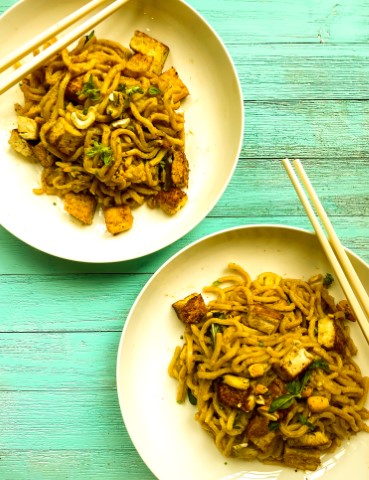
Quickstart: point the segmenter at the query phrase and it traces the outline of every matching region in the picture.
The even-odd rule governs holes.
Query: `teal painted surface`
[[[201,224],[183,238],[159,252],[138,260],[110,265],[86,265],[54,258],[27,246],[0,227],[0,480],[94,479],[115,480],[154,480],[153,476],[139,457],[122,423],[115,387],[115,362],[120,333],[133,302],[151,275],[172,255],[190,242],[221,229],[243,224],[268,223],[284,224],[312,229],[279,161],[284,156],[301,158],[342,242],[369,263],[369,0],[345,0],[338,2],[323,0],[189,0],[190,4],[204,16],[224,41],[232,56],[240,77],[245,103],[245,134],[240,160],[233,179],[220,201]],[[15,2],[0,0],[0,12],[4,11]]]

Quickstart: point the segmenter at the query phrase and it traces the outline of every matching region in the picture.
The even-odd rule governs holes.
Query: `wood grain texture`
[[[58,259],[29,247],[0,227],[0,423],[0,480],[151,480],[155,478],[138,455],[123,424],[116,393],[115,380],[116,355],[121,332],[132,304],[153,273],[170,257],[191,242],[224,228],[254,224],[281,224],[312,230],[280,161],[284,157],[301,158],[343,244],[369,263],[369,49],[369,0],[305,0],[189,0],[189,4],[200,12],[219,35],[228,49],[240,77],[245,107],[245,126],[243,147],[235,173],[223,196],[204,221],[185,236],[163,250],[134,261],[92,265]],[[13,0],[0,0],[0,13],[14,4]]]
[[[72,480],[78,478],[87,478],[91,480],[111,479],[126,480],[154,480],[154,476],[143,463],[133,446],[129,448],[124,447],[128,439],[127,434],[121,438],[121,447],[109,450],[95,449],[74,449],[22,450],[0,450],[1,459],[0,472],[2,480],[26,479],[33,478],[39,480]],[[116,424],[117,429],[122,428]]]

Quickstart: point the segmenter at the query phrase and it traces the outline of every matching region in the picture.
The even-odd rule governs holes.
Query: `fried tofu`
[[[345,336],[341,326],[339,324],[334,318],[333,316],[327,316],[318,320],[317,324],[317,328],[318,332],[317,339],[319,344],[327,349],[332,350],[336,350],[342,354],[345,350]]]
[[[174,104],[181,100],[185,98],[189,94],[189,90],[180,78],[175,68],[171,67],[160,75],[158,84],[161,91],[167,91],[170,86],[173,90],[173,96],[172,98]]]
[[[256,437],[249,438],[257,448],[263,451],[263,452],[267,450],[271,445],[276,438],[277,434],[273,431],[267,431],[269,432],[264,435],[259,437],[255,436]]]
[[[255,403],[250,395],[250,389],[246,390],[241,390],[230,386],[222,382],[217,382],[216,389],[217,395],[219,402],[231,408],[237,408],[245,412],[249,412],[255,407]]]
[[[315,432],[307,433],[299,437],[293,438],[289,440],[289,446],[298,446],[308,448],[312,448],[324,446],[330,446],[331,441],[324,432],[319,431]]]
[[[133,222],[133,216],[131,212],[131,207],[125,205],[104,208],[103,212],[107,229],[111,234],[115,235],[128,230],[132,228]]]
[[[78,148],[83,145],[84,141],[84,134],[80,131],[67,122],[63,117],[59,117],[48,133],[48,141],[58,150],[63,154],[69,156],[73,155]]]
[[[249,421],[247,428],[247,435],[251,440],[254,438],[260,437],[266,435],[269,431],[268,424],[269,422],[267,418],[263,416],[256,415],[256,416]]]
[[[259,304],[251,305],[248,313],[246,319],[247,326],[255,329],[268,335],[270,335],[276,332],[282,319],[284,315],[281,313]]]
[[[158,75],[162,74],[163,67],[169,53],[169,47],[155,39],[151,37],[143,32],[136,30],[130,42],[130,47],[134,52],[144,54],[153,57],[152,63],[149,70]]]
[[[308,368],[311,363],[313,362],[314,358],[307,350],[299,345],[295,345],[284,357],[278,369],[282,378],[286,380],[290,380],[296,377],[301,373]]]
[[[283,457],[283,462],[288,466],[298,469],[315,471],[320,465],[320,451],[317,449],[310,449],[298,448],[286,446]]]
[[[82,102],[78,99],[82,91],[84,84],[84,75],[78,75],[80,76],[73,77],[69,82],[66,88],[65,93],[65,98],[70,101],[74,103],[80,103]]]
[[[148,71],[149,71],[153,62],[153,57],[151,56],[140,53],[136,53],[129,59],[124,70],[124,74],[133,77],[139,77],[144,75]]]
[[[18,130],[19,134],[23,139],[28,140],[37,140],[39,137],[39,126],[37,122],[32,118],[27,117],[25,116],[19,115],[17,118],[18,126]]]
[[[276,398],[286,393],[286,389],[285,385],[279,377],[276,377],[268,387],[268,390],[272,399]]]
[[[14,129],[11,132],[8,142],[12,149],[23,156],[29,158],[33,157],[33,151],[32,147],[25,139],[20,136],[18,130]]]
[[[178,188],[174,187],[166,191],[163,190],[158,193],[156,197],[156,201],[158,205],[165,213],[169,215],[173,215],[177,213],[181,208],[183,208],[186,203],[188,198],[186,193]]]
[[[41,165],[45,168],[47,168],[51,166],[55,163],[55,158],[46,148],[41,141],[40,143],[33,147],[33,151],[34,155]]]
[[[97,203],[96,198],[89,194],[79,193],[74,193],[70,192],[65,195],[64,200],[64,209],[71,215],[82,222],[82,223],[87,225],[91,225],[92,223],[96,208]]]
[[[183,299],[171,304],[176,313],[179,320],[186,324],[194,324],[199,323],[202,319],[207,313],[208,309],[203,298],[201,294],[193,293]]]
[[[171,169],[171,178],[173,185],[179,188],[188,188],[189,172],[189,164],[186,156],[183,151],[174,151],[172,160]]]
[[[328,316],[321,318],[317,321],[318,338],[317,336],[318,343],[328,349],[330,349],[334,347],[336,332],[334,319]]]

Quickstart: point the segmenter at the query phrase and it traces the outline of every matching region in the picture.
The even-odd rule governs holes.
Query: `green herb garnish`
[[[275,412],[276,410],[280,410],[289,408],[292,404],[293,403],[296,396],[297,395],[288,394],[284,394],[273,400],[270,406],[269,411],[271,413]]]
[[[109,165],[113,160],[113,156],[111,148],[102,144],[95,140],[93,142],[93,146],[87,151],[86,155],[89,157],[93,157],[96,155],[98,155],[105,165]]]
[[[90,33],[91,34],[89,34],[85,36],[85,40],[84,45],[86,45],[88,41],[89,41],[93,38],[95,33],[93,29]]]
[[[225,314],[223,312],[219,312],[220,311],[216,312],[213,312],[212,314],[213,318],[217,318],[224,319],[226,318]]]
[[[144,93],[142,89],[139,85],[134,85],[136,86],[129,87],[125,89],[125,93],[129,96],[130,96],[135,93]]]
[[[162,94],[161,90],[159,88],[152,86],[150,86],[148,90],[149,95],[155,95]]]
[[[197,405],[197,398],[196,398],[191,390],[191,389],[188,388],[187,391],[187,395],[189,400],[192,405]]]
[[[92,74],[91,74],[88,80],[83,86],[82,91],[77,94],[82,95],[84,95],[94,101],[97,101],[100,97],[100,91],[96,86],[93,81],[93,77]]]
[[[278,429],[280,426],[279,422],[275,421],[270,421],[268,424],[268,428],[270,431],[274,431]]]
[[[215,347],[216,339],[216,335],[217,333],[222,331],[220,325],[216,324],[217,323],[212,323],[210,329],[210,335],[211,341],[213,348]]]
[[[312,424],[312,423],[308,421],[306,417],[300,413],[296,416],[298,417],[298,421],[303,425],[307,426],[310,430],[310,431],[314,431],[316,428],[316,426]]]
[[[125,106],[127,107],[129,104],[131,95],[135,93],[145,93],[139,85],[135,85],[127,88],[126,84],[122,83],[118,85],[118,91],[123,92],[125,95]]]
[[[269,412],[272,413],[278,410],[287,409],[292,405],[296,398],[301,398],[301,394],[304,388],[308,382],[310,378],[311,374],[314,369],[321,368],[326,371],[329,371],[328,363],[321,359],[318,359],[313,361],[306,371],[301,380],[297,379],[290,382],[286,384],[286,388],[288,393],[282,395],[274,399],[270,405]]]
[[[334,280],[333,276],[329,273],[327,273],[324,278],[323,282],[323,286],[327,288],[332,284]]]

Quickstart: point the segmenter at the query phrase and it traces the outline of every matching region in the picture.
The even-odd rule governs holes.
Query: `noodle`
[[[187,202],[188,175],[189,169],[185,151],[184,113],[180,111],[181,102],[189,93],[173,66],[162,72],[169,50],[167,46],[142,32],[136,31],[128,49],[114,41],[96,38],[94,33],[82,38],[71,51],[64,49],[22,80],[21,87],[25,104],[15,106],[19,127],[11,132],[9,144],[19,153],[42,165],[41,187],[33,191],[38,194],[56,195],[63,198],[66,211],[85,224],[91,224],[98,204],[102,207],[108,232],[115,234],[130,229],[133,221],[131,209],[146,203],[151,208],[161,208],[167,215],[175,215]]]
[[[369,378],[362,376],[360,369],[351,357],[357,353],[346,325],[342,301],[337,306],[327,290],[326,278],[320,275],[307,281],[285,278],[270,272],[263,273],[254,280],[238,265],[230,264],[229,268],[235,273],[220,278],[210,286],[204,287],[203,291],[216,297],[206,304],[201,294],[194,293],[172,304],[178,317],[185,325],[184,345],[177,346],[168,370],[169,374],[178,381],[177,402],[184,402],[187,396],[197,407],[195,419],[212,437],[222,455],[284,465],[303,470],[317,470],[322,453],[334,451],[342,441],[359,432],[369,432],[369,427],[365,421],[369,418],[369,412],[364,406],[368,396]]]

